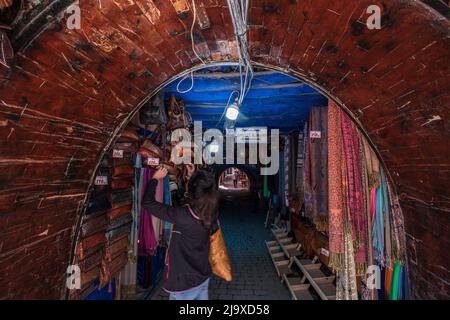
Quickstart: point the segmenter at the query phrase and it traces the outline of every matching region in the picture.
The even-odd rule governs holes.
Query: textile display
[[[364,275],[367,267],[367,223],[365,205],[363,194],[363,186],[361,168],[361,147],[359,138],[359,134],[351,119],[345,113],[341,112],[341,123],[345,161],[345,165],[347,177],[347,192],[346,197],[348,205],[347,216],[351,230],[355,254],[356,270],[356,276]]]
[[[150,213],[141,206],[140,226],[139,233],[138,252],[140,256],[152,256],[155,254],[158,244],[156,240],[153,225],[151,213]],[[142,193],[145,193],[147,185],[154,173],[154,170],[149,168],[142,168],[142,182],[141,189]]]
[[[343,140],[341,128],[341,120],[339,108],[330,102],[328,108],[328,194],[329,222],[329,237],[330,267],[336,271],[343,270],[344,266],[344,251],[345,247],[344,240],[344,200],[342,174],[344,162],[342,148]],[[307,185],[305,185],[305,199],[307,190],[306,192]],[[305,171],[307,166],[305,163]],[[305,176],[308,174],[305,172]]]
[[[380,161],[367,140],[358,130],[348,115],[340,111],[337,106],[329,101],[327,122],[328,132],[328,207],[329,211],[328,228],[330,259],[329,267],[337,274],[337,299],[357,299],[356,279],[361,276],[361,298],[370,300],[381,299],[405,299],[409,293],[407,269],[405,265],[405,239],[403,215],[398,200],[388,182]],[[305,139],[305,179],[305,201],[310,211],[314,211],[314,184],[311,179],[317,169],[313,167],[312,154],[315,150],[311,145],[311,139]],[[377,265],[381,271],[381,288],[369,290],[366,277],[367,265]],[[308,128],[309,135],[312,130]]]
[[[327,107],[313,107],[310,111],[308,123],[308,132],[306,140],[305,151],[305,202],[306,216],[310,218],[314,223],[319,231],[328,231],[328,181],[327,177],[328,167],[328,150],[327,146],[328,142],[327,135],[328,131],[327,114]]]

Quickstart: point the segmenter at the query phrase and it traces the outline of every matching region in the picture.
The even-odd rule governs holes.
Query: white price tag
[[[321,248],[321,254],[327,257],[329,257],[330,254],[328,250],[324,248]]]
[[[123,158],[123,150],[114,149],[113,152],[113,158]]]
[[[310,131],[310,138],[316,139],[320,139],[321,137],[321,131]]]
[[[158,166],[160,163],[160,159],[158,158],[147,158],[147,165],[152,166]]]
[[[108,185],[108,177],[106,176],[96,176],[95,181],[95,185],[101,186],[106,185]]]

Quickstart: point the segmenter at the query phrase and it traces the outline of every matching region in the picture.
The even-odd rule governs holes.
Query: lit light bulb
[[[217,143],[214,143],[210,144],[210,151],[211,153],[215,153],[219,151],[219,145]]]
[[[226,112],[226,116],[228,119],[233,121],[236,120],[239,114],[239,109],[236,103],[233,103],[228,107]]]

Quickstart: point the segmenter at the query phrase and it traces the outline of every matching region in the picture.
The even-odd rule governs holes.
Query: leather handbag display
[[[164,99],[164,94],[162,91],[159,93],[150,100],[140,109],[139,114],[139,119],[141,123],[145,125],[158,124],[167,124],[167,116],[165,108]]]
[[[133,127],[126,127],[119,136],[118,140],[116,141],[121,142],[138,142],[139,140],[139,136],[137,132],[137,129]]]
[[[133,179],[130,177],[127,177],[123,178],[113,178],[111,182],[111,188],[112,190],[125,189],[129,188],[133,186]]]
[[[112,175],[114,178],[117,177],[126,177],[124,176],[130,177],[134,176],[134,167],[131,165],[124,165],[122,166],[117,166],[113,167],[112,171]]]
[[[231,265],[226,246],[224,238],[220,227],[210,236],[210,245],[209,262],[213,273],[226,281],[232,281],[232,274]]]
[[[112,209],[114,209],[127,205],[131,205],[131,204],[133,200],[133,190],[132,188],[128,188],[126,189],[116,190],[112,190],[111,195],[111,199]]]
[[[147,158],[160,158],[160,160],[163,156],[163,153],[161,149],[152,142],[151,140],[147,139],[141,146],[141,147],[138,152],[140,154],[144,157]]]
[[[104,252],[104,248],[102,247],[96,250],[85,257],[82,261],[78,263],[82,272],[86,272],[90,270],[95,267],[99,267],[101,263]]]
[[[92,235],[88,237],[81,240],[78,244],[77,252],[80,259],[84,259],[84,257],[88,255],[87,249],[88,250],[104,244],[106,241],[105,232],[102,231],[100,232]]]
[[[108,229],[105,235],[108,241],[113,241],[118,238],[125,234],[129,234],[131,229],[131,220],[129,223],[118,228],[114,228]]]
[[[107,215],[110,223],[114,220],[119,219],[119,218],[128,214],[131,213],[132,208],[131,203],[130,205],[126,205],[121,207],[119,207],[110,211],[109,211]]]
[[[124,235],[110,243],[106,246],[105,256],[107,260],[108,261],[112,261],[118,255],[128,251],[129,243],[128,235]]]
[[[83,221],[81,228],[81,237],[84,238],[103,230],[104,231],[106,230],[108,222],[106,214],[104,212],[101,212],[93,214],[89,215],[86,215]]]
[[[131,142],[127,141],[129,142],[116,142],[113,147],[113,149],[122,150],[125,152],[129,152],[134,153],[138,151],[137,143],[135,142]]]
[[[175,97],[173,96],[172,96],[169,101],[168,112],[169,121],[167,126],[168,130],[175,130],[175,129],[188,127],[190,124],[186,122],[189,120],[185,115],[184,104],[182,101],[177,101]]]
[[[109,195],[105,192],[101,192],[103,193],[93,195],[89,201],[87,205],[86,211],[86,215],[88,215],[100,212],[105,212],[111,209],[111,203],[109,199]]]

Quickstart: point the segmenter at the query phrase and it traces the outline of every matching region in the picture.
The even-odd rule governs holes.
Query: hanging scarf
[[[367,152],[373,152],[371,149],[367,151],[366,145],[368,145],[367,140],[360,134],[361,156],[361,166],[364,204],[366,219],[366,227],[367,239],[372,239],[372,231],[371,227],[372,223],[372,195],[371,191],[369,187],[369,169],[367,166],[369,161],[370,153],[368,156]],[[377,300],[378,297],[376,289],[369,289],[367,285],[367,278],[363,276],[362,281],[362,299],[367,300]],[[374,264],[373,254],[373,250],[372,241],[366,241],[367,255],[367,262],[369,266]]]
[[[404,226],[403,214],[397,197],[393,195],[392,188],[388,183],[388,192],[390,201],[391,213],[391,219],[392,247],[392,258],[402,264],[406,264],[406,242]]]
[[[344,258],[342,270],[337,271],[338,278],[336,298],[338,300],[358,300],[356,278],[356,269],[352,231],[351,228],[350,220],[344,218],[349,216],[348,211],[350,207],[348,198],[344,197],[343,211],[344,219]],[[347,170],[345,162],[341,169],[343,182],[342,186],[344,195],[346,195],[348,191],[348,182],[347,177],[345,174]]]
[[[352,121],[345,113],[341,112],[341,122],[345,161],[347,170],[346,171],[348,186],[348,191],[346,195],[348,202],[348,218],[353,240],[356,263],[356,273],[359,277],[364,275],[367,267],[367,226],[366,211],[364,205],[361,166],[361,147],[359,143],[359,133],[357,129],[353,124]]]
[[[158,244],[155,238],[154,228],[153,227],[151,214],[143,207],[141,207],[141,214],[139,236],[138,251],[140,256],[152,256],[156,253],[156,249]],[[147,189],[147,185],[153,175],[152,169],[148,168],[142,168],[142,174],[143,178],[142,180],[143,184],[141,188],[143,195]]]
[[[312,199],[313,195],[310,176],[311,167],[310,148],[310,144],[311,140],[309,138],[309,125],[306,121],[304,129],[305,134],[304,137],[304,146],[305,144],[304,153],[304,174],[303,178],[304,184],[304,198],[305,212],[305,216],[312,219],[313,203]],[[280,157],[280,168],[283,168],[281,164],[283,157]],[[281,182],[280,188],[284,188],[284,184]],[[284,179],[283,174],[280,174],[280,179]]]
[[[342,151],[342,136],[340,114],[341,111],[330,101],[328,109],[328,185],[329,231],[329,241],[330,259],[329,266],[336,271],[341,271],[344,267],[344,251],[345,247],[344,240],[344,200],[342,174],[342,169],[344,162]]]
[[[161,244],[162,240],[163,232],[163,227],[162,229],[163,222],[158,218],[154,216],[152,216],[152,220],[154,228],[155,238],[158,243]],[[160,179],[156,187],[155,196],[156,201],[163,203],[164,201],[164,187],[163,183]]]
[[[309,176],[312,194],[312,206],[310,215],[318,231],[328,231],[328,183],[327,178],[328,164],[327,135],[328,131],[327,116],[327,107],[314,107],[310,109],[309,124],[309,136],[310,176]],[[311,132],[315,132],[320,133],[320,138],[311,137]]]
[[[169,186],[169,180],[168,176],[166,176],[163,181],[164,199],[164,203],[169,206],[171,205],[171,196]],[[163,222],[164,234],[164,240],[166,244],[169,244],[171,235],[172,225],[172,224],[166,221]]]

